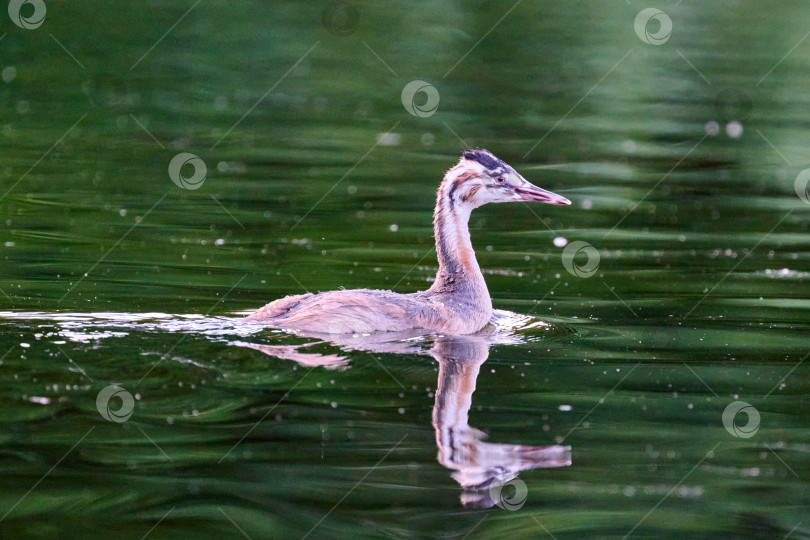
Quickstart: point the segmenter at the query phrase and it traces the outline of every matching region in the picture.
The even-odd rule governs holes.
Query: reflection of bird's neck
[[[456,451],[453,431],[471,429],[468,424],[469,411],[471,406],[472,395],[475,390],[477,376],[482,362],[466,362],[455,360],[440,360],[439,377],[436,393],[436,400],[433,413],[433,424],[436,431],[437,443],[441,452],[450,452],[443,457],[456,462]]]
[[[479,266],[471,243],[468,225],[472,206],[462,198],[460,187],[467,179],[460,168],[456,167],[448,172],[439,188],[434,215],[434,230],[439,267],[435,281],[429,292],[437,294],[464,296],[464,303],[491,314],[492,307],[487,287]]]
[[[442,339],[435,343],[430,353],[439,363],[439,374],[433,414],[433,423],[436,433],[437,444],[439,448],[439,461],[446,466],[453,468],[460,462],[465,460],[463,445],[458,436],[466,436],[469,431],[475,431],[468,424],[468,418],[472,397],[480,367],[488,357],[488,345],[483,339],[471,337]]]

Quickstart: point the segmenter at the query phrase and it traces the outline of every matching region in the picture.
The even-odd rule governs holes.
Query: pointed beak
[[[528,182],[526,183],[515,187],[514,190],[519,196],[521,201],[527,201],[540,202],[555,205],[570,205],[571,203],[568,199],[552,192],[540,188]]]

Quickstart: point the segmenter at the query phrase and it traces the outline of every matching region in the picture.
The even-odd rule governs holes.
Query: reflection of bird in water
[[[316,294],[293,295],[271,302],[248,317],[251,321],[279,328],[337,334],[403,331],[415,328],[452,334],[468,334],[478,331],[488,323],[492,315],[492,302],[470,241],[468,222],[472,210],[486,203],[525,201],[535,201],[558,205],[569,205],[570,200],[532,185],[511,167],[484,149],[465,152],[457,165],[447,172],[438,190],[434,218],[434,228],[439,267],[435,281],[429,290],[410,294],[365,289],[332,291]]]
[[[539,327],[540,321],[531,322],[528,317],[496,311],[495,323],[475,335],[455,336],[436,336],[431,346],[418,331],[372,334],[355,343],[341,343],[346,336],[330,336],[320,333],[302,333],[320,340],[301,344],[261,344],[232,340],[231,345],[255,349],[274,357],[295,361],[301,366],[331,369],[348,369],[349,357],[341,353],[351,351],[420,356],[431,355],[439,364],[439,374],[433,413],[433,421],[438,449],[438,462],[455,471],[453,476],[465,490],[461,498],[463,504],[468,507],[485,508],[501,503],[505,508],[518,502],[506,486],[513,482],[520,470],[567,466],[571,464],[571,446],[534,446],[483,442],[486,434],[468,425],[468,415],[479,369],[488,357],[490,345],[512,346],[521,343],[522,339],[514,330]],[[321,348],[326,342],[341,349],[339,354],[325,354]],[[569,335],[571,331],[546,325],[552,336]]]
[[[440,337],[429,352],[440,364],[433,419],[439,453],[438,460],[445,467],[456,470],[452,477],[461,484],[465,491],[461,498],[463,506],[485,508],[498,504],[501,494],[501,487],[513,480],[520,471],[529,469],[571,466],[571,447],[555,445],[549,446],[532,446],[483,442],[486,434],[468,425],[468,415],[479,369],[488,356],[488,343],[477,336]]]

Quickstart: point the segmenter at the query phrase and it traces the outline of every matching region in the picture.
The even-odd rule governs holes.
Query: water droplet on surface
[[[727,124],[726,128],[726,132],[729,137],[734,138],[739,138],[743,132],[743,128],[742,124],[736,121],[732,121]]]

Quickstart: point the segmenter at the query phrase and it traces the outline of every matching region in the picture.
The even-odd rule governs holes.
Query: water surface
[[[301,3],[150,2],[49,3],[43,24],[27,30],[6,17],[0,28],[0,386],[1,530],[4,537],[497,538],[810,538],[808,395],[810,207],[801,172],[808,167],[808,8],[803,2],[576,2],[539,2]],[[347,287],[391,288],[407,293],[428,287],[436,271],[430,215],[438,182],[463,149],[486,146],[533,182],[573,200],[573,206],[497,205],[476,210],[471,220],[472,238],[496,308],[506,311],[501,323],[466,341],[444,336],[344,337],[302,336],[243,324],[241,314],[282,295]],[[169,179],[170,162],[185,151],[205,163],[206,179],[186,190]],[[434,111],[424,91],[403,105],[402,90],[415,79],[431,84],[440,100]],[[517,471],[514,446],[552,448],[543,463],[540,450],[526,450],[536,461]],[[635,28],[638,13],[653,6],[673,23],[668,38],[661,17]],[[98,395],[113,384],[119,393],[99,409]],[[133,396],[130,416],[115,417],[128,396]],[[36,9],[29,3],[21,13],[31,21]],[[572,255],[574,241],[592,247]]]

